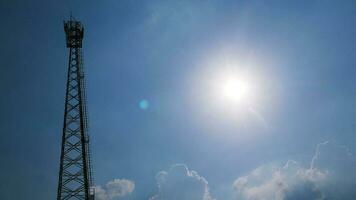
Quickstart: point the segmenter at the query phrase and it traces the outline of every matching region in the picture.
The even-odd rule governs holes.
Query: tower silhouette
[[[84,34],[84,27],[80,22],[71,17],[70,20],[64,22],[64,28],[66,36],[66,45],[69,50],[69,55],[68,70],[65,101],[64,120],[62,136],[59,176],[58,185],[57,200],[93,200],[95,195],[92,178],[89,145],[88,124],[87,120],[86,101],[84,75],[82,49],[82,42]]]

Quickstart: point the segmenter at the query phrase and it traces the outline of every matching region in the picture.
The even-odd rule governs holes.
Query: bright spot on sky
[[[223,102],[228,102],[233,104],[240,103],[248,103],[247,101],[249,97],[251,90],[251,88],[249,82],[245,79],[241,78],[237,76],[236,77],[232,76],[223,77],[220,81],[218,90],[220,94],[219,93],[221,100],[222,98]]]
[[[225,80],[222,86],[222,94],[226,100],[229,100],[234,102],[238,102],[242,100],[247,97],[248,94],[250,89],[248,82],[247,82],[244,80],[233,77]]]
[[[139,104],[140,109],[145,110],[147,110],[149,106],[149,102],[146,100],[144,99],[140,101]]]

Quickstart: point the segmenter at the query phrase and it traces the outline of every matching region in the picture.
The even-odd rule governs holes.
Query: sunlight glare
[[[234,102],[239,102],[247,98],[248,95],[250,91],[250,88],[248,82],[242,79],[232,77],[225,79],[224,81],[221,89],[223,98],[226,100],[228,100]]]

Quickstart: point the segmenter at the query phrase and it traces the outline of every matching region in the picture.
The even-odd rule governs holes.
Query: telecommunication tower
[[[84,27],[80,22],[71,17],[70,20],[64,22],[64,28],[66,36],[66,45],[69,50],[69,55],[68,70],[65,101],[64,120],[62,136],[59,176],[58,185],[57,200],[94,200],[95,193],[92,180],[88,129],[85,88],[82,49],[82,42],[84,34]]]

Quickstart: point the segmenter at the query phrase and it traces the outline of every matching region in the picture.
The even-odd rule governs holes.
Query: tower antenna
[[[66,36],[66,45],[69,50],[68,73],[67,78],[63,127],[62,134],[62,139],[59,174],[57,200],[94,200],[95,192],[93,185],[91,169],[91,161],[90,156],[88,127],[86,103],[85,87],[84,76],[82,48],[82,42],[84,34],[84,28],[80,21],[77,21],[71,14],[70,19],[64,22],[64,28]]]

